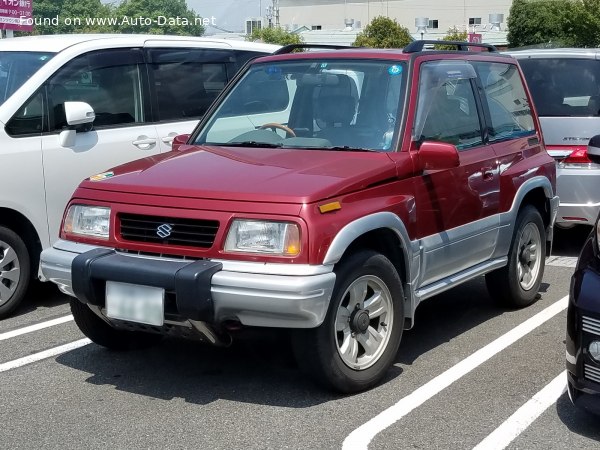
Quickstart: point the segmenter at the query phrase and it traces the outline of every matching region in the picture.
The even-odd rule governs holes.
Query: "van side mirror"
[[[179,150],[180,147],[187,144],[187,142],[190,138],[190,134],[181,134],[183,135],[178,135],[173,138],[172,145],[172,150],[175,151]]]
[[[84,102],[75,101],[75,102],[68,101],[64,103],[65,117],[66,121],[69,126],[75,126],[92,123],[95,119],[95,113],[92,107],[88,103]]]
[[[443,142],[429,141],[424,141],[421,145],[417,154],[419,171],[428,170],[440,170],[458,167],[460,163],[458,151],[455,145]]]
[[[600,164],[600,135],[596,135],[591,138],[588,144],[587,151],[588,158],[594,163]]]

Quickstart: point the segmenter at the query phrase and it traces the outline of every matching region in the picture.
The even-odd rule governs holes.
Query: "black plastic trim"
[[[208,260],[188,261],[178,261],[132,257],[119,254],[111,249],[95,249],[79,255],[73,259],[71,270],[73,292],[82,303],[105,307],[105,297],[106,281],[113,281],[162,288],[170,292],[174,292],[179,315],[188,319],[214,322],[214,307],[211,295],[211,280],[213,275],[222,269],[222,264]]]

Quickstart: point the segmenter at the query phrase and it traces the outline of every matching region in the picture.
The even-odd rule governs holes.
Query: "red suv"
[[[77,325],[94,343],[117,349],[148,345],[168,334],[195,338],[226,346],[241,327],[275,327],[293,330],[293,347],[300,366],[325,385],[341,392],[356,392],[377,384],[395,359],[403,331],[412,327],[419,302],[483,274],[493,297],[515,308],[534,302],[544,271],[544,261],[559,201],[555,194],[555,161],[546,153],[531,99],[516,61],[488,46],[488,52],[470,52],[458,42],[459,51],[424,51],[422,40],[399,50],[347,49],[285,53],[251,62],[218,98],[191,136],[176,140],[174,151],[124,165],[85,180],[74,194],[63,217],[61,239],[42,255],[42,273],[75,298],[70,302]]]

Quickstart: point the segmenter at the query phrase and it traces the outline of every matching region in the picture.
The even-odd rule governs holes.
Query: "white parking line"
[[[414,391],[349,434],[343,442],[343,450],[350,450],[367,449],[370,442],[377,434],[386,429],[459,379],[473,370],[550,319],[564,310],[568,304],[568,296],[564,297],[479,350]]]
[[[66,316],[33,325],[0,334],[0,341],[8,339],[25,334],[37,331],[46,328],[68,322],[73,320],[73,316],[71,315]]]
[[[530,425],[548,408],[555,403],[558,399],[566,390],[566,371],[564,371],[547,385],[520,408],[512,415],[499,427],[489,435],[479,444],[473,450],[501,450],[505,448]]]
[[[550,266],[566,267],[571,268],[575,268],[578,260],[578,257],[551,256],[546,259],[545,265]]]
[[[90,339],[85,338],[67,344],[56,347],[15,360],[0,364],[0,373],[29,364],[61,354],[87,345],[91,343]]]

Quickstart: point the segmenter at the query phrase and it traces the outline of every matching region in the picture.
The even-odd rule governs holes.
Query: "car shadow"
[[[35,281],[32,285],[22,302],[10,315],[12,317],[22,316],[32,312],[40,308],[52,308],[69,303],[69,296],[60,292],[58,288],[54,283],[48,282],[43,283]]]
[[[578,225],[571,228],[563,229],[556,227],[554,229],[554,236],[552,250],[552,256],[578,257],[583,246],[592,229],[590,226]]]
[[[478,326],[495,317],[502,315],[507,309],[496,304],[487,291],[484,277],[479,277],[422,302],[417,308],[414,328],[404,332],[396,362],[398,363],[410,365],[419,357],[465,332]]]
[[[180,398],[191,404],[205,405],[222,399],[240,402],[292,408],[307,408],[336,399],[340,396],[320,388],[298,369],[292,357],[291,344],[286,333],[278,333],[274,335],[236,342],[229,348],[213,347],[203,343],[169,338],[157,346],[148,349],[124,352],[110,351],[94,344],[57,356],[56,361],[65,366],[91,374],[85,381],[90,384],[114,386],[116,390],[164,400]]]
[[[596,416],[581,409],[574,406],[571,402],[566,391],[558,400],[556,403],[556,410],[559,418],[567,427],[571,432],[596,441],[600,441],[600,416]]]

